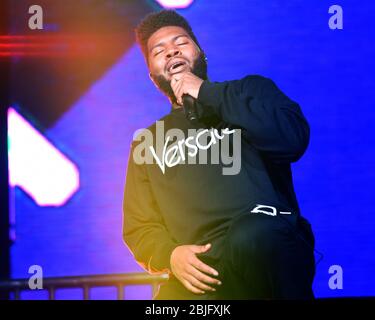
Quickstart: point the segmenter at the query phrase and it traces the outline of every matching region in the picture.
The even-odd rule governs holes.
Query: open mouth
[[[188,64],[184,61],[178,61],[174,63],[173,63],[168,67],[167,72],[171,74],[175,74],[183,71],[187,68]]]

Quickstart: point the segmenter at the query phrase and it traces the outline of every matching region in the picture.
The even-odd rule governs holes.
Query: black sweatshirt
[[[224,128],[241,129],[241,171],[235,175],[222,175],[222,164],[179,164],[173,167],[167,167],[164,174],[157,164],[137,164],[133,159],[133,152],[139,141],[133,141],[128,163],[123,205],[123,239],[138,263],[150,272],[170,271],[170,254],[176,246],[186,244],[202,244],[211,243],[212,247],[208,253],[213,259],[219,258],[222,253],[223,240],[232,219],[241,214],[249,214],[258,204],[276,207],[277,212],[292,212],[284,216],[294,223],[300,214],[293,186],[290,163],[299,159],[306,150],[309,140],[309,126],[298,104],[290,99],[278,89],[274,82],[267,78],[257,75],[249,75],[240,80],[217,82],[204,81],[199,92],[197,103],[200,119],[199,123],[192,123],[187,120],[182,109],[172,108],[170,113],[163,117],[165,133],[169,128],[179,128],[187,135],[188,128]],[[147,128],[155,135],[155,124]]]

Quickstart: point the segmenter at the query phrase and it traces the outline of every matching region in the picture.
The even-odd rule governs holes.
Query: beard
[[[169,81],[162,75],[152,75],[152,77],[154,81],[160,90],[170,99],[171,103],[176,104],[177,104],[177,100],[175,96],[172,88]],[[205,56],[203,52],[201,51],[198,56],[193,63],[193,66],[191,72],[192,73],[203,80],[207,80],[207,64]]]

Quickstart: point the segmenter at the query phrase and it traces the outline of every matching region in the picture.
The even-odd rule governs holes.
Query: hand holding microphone
[[[171,86],[177,99],[177,103],[184,106],[185,113],[188,119],[192,121],[197,120],[197,112],[195,100],[198,96],[200,88],[203,82],[204,81],[190,72],[186,72],[188,73],[174,75],[174,76],[171,82]]]

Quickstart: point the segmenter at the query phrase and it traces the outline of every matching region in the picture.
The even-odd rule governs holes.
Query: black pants
[[[297,221],[292,224],[286,219],[294,219],[290,216],[271,216],[260,213],[249,213],[235,218],[231,224],[226,236],[223,253],[219,260],[213,261],[206,258],[204,253],[198,256],[202,261],[216,269],[219,273],[219,279],[224,283],[220,286],[215,286],[216,292],[207,292],[203,295],[194,294],[186,289],[174,276],[165,284],[161,285],[159,291],[153,299],[159,300],[172,299],[194,300],[199,299],[209,300],[232,299],[313,299],[312,283],[315,273],[314,244],[314,237],[309,223],[303,217],[298,217]]]

